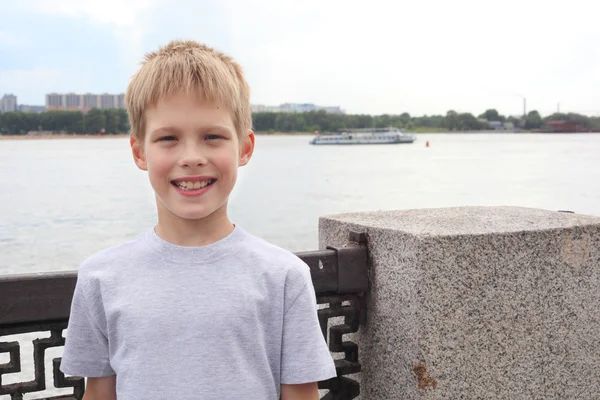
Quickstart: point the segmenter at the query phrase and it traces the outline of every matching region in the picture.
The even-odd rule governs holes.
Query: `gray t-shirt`
[[[321,381],[336,376],[334,364],[319,326],[315,294],[308,266],[293,254],[249,234],[236,226],[231,234],[216,243],[201,247],[181,247],[162,240],[151,230],[133,241],[102,251],[85,261],[79,269],[61,368],[65,374],[88,377],[117,376],[117,398],[121,400],[185,399],[279,399],[280,384],[294,384]]]

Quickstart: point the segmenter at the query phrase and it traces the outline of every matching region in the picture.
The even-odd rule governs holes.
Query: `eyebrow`
[[[233,134],[230,128],[222,125],[207,125],[209,126],[204,126],[198,129],[197,132],[200,133],[213,132]],[[182,129],[172,126],[166,126],[164,127],[160,127],[153,130],[150,134],[151,136],[159,134],[180,134]]]
[[[150,134],[152,136],[165,133],[166,134],[177,134],[181,132],[181,130],[175,127],[167,126],[166,127],[162,127],[154,129]]]
[[[224,133],[231,134],[233,133],[230,128],[227,127],[222,125],[208,125],[210,126],[203,127],[199,129],[199,132],[203,133],[208,132],[212,132],[216,131],[218,133]]]

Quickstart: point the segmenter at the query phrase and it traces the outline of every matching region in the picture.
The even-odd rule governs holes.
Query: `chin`
[[[169,214],[173,217],[188,221],[195,220],[202,220],[220,213],[220,211],[224,211],[224,206],[226,210],[227,202],[221,204],[210,201],[202,203],[190,204],[183,204],[176,202],[169,204],[169,202],[164,202],[157,198],[157,205],[160,213],[165,213],[165,217],[169,218]]]
[[[215,210],[180,210],[179,212],[175,212],[173,213],[179,217],[179,218],[187,220],[199,220],[204,219],[208,217],[213,214]]]

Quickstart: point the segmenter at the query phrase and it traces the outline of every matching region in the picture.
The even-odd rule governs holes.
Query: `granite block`
[[[363,370],[359,377],[363,399],[597,399],[600,395],[600,298],[600,218],[569,213],[514,207],[462,207],[458,208],[374,212],[325,216],[320,219],[319,236],[320,247],[346,243],[350,229],[367,232],[370,261],[370,289],[367,295],[367,322],[357,334],[347,336],[358,343]]]

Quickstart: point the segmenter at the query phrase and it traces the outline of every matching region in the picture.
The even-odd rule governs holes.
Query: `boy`
[[[318,400],[317,382],[336,376],[335,367],[318,324],[315,295],[308,267],[295,256],[247,233],[230,221],[227,214],[227,201],[236,181],[238,167],[246,165],[252,156],[254,146],[248,88],[241,67],[226,55],[192,41],[173,41],[156,52],[148,54],[139,71],[133,77],[126,92],[126,103],[131,125],[131,149],[136,166],[147,172],[156,197],[158,222],[155,227],[133,241],[104,250],[85,261],[79,270],[61,369],[65,374],[88,377],[85,400],[216,399],[253,399]]]

